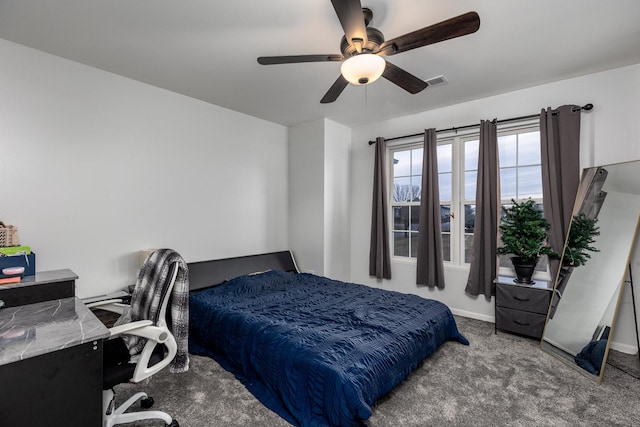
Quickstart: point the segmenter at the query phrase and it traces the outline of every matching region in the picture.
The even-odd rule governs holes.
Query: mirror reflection
[[[563,255],[541,344],[543,349],[566,362],[599,383],[602,378],[620,298],[627,274],[630,255],[635,243],[640,210],[640,161],[589,168],[584,170],[574,209],[572,222]]]

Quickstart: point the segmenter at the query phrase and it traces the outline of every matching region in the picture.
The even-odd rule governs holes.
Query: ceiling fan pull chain
[[[368,108],[368,85],[365,85],[365,109]]]

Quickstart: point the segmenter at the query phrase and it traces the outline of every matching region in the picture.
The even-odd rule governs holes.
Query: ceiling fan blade
[[[409,73],[403,69],[394,65],[387,61],[385,69],[382,75],[383,77],[400,87],[412,94],[415,94],[425,89],[428,85],[428,83]]]
[[[469,12],[467,13],[415,31],[385,42],[380,47],[380,54],[386,56],[395,54],[413,49],[435,43],[473,33],[479,29],[480,25],[480,20],[479,15],[475,12]]]
[[[348,84],[348,82],[341,74],[327,92],[321,100],[320,103],[325,104],[334,102],[343,91]]]
[[[343,29],[345,33],[345,37],[349,44],[354,46],[359,54],[362,50],[362,47],[366,45],[368,40],[367,37],[365,22],[360,0],[332,0],[333,6]]]
[[[258,63],[264,65],[268,65],[292,63],[318,62],[337,61],[344,61],[344,56],[337,54],[324,54],[319,55],[301,55],[281,56],[259,57],[257,59]]]

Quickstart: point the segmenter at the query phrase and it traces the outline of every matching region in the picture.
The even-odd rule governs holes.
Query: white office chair
[[[142,392],[137,393],[117,408],[115,406],[115,394],[113,387],[119,384],[128,382],[137,383],[155,374],[170,364],[177,352],[177,343],[166,323],[166,310],[178,271],[178,262],[173,262],[170,266],[163,289],[158,320],[155,324],[150,320],[140,320],[112,327],[110,331],[110,337],[104,344],[103,415],[103,427],[109,427],[120,424],[149,419],[162,419],[168,427],[179,427],[178,422],[165,412],[158,411],[124,412],[137,401],[141,399],[141,407],[148,409],[154,404],[153,398]],[[142,352],[133,360],[121,335],[133,335],[147,339]],[[96,308],[122,314],[128,306],[118,299],[102,301],[86,305],[91,308]]]

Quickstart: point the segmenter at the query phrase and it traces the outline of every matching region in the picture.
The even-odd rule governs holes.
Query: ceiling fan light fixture
[[[350,83],[354,85],[363,85],[371,83],[378,79],[383,73],[387,62],[381,57],[374,54],[363,54],[355,55],[343,62],[341,68],[341,72],[344,78]]]

